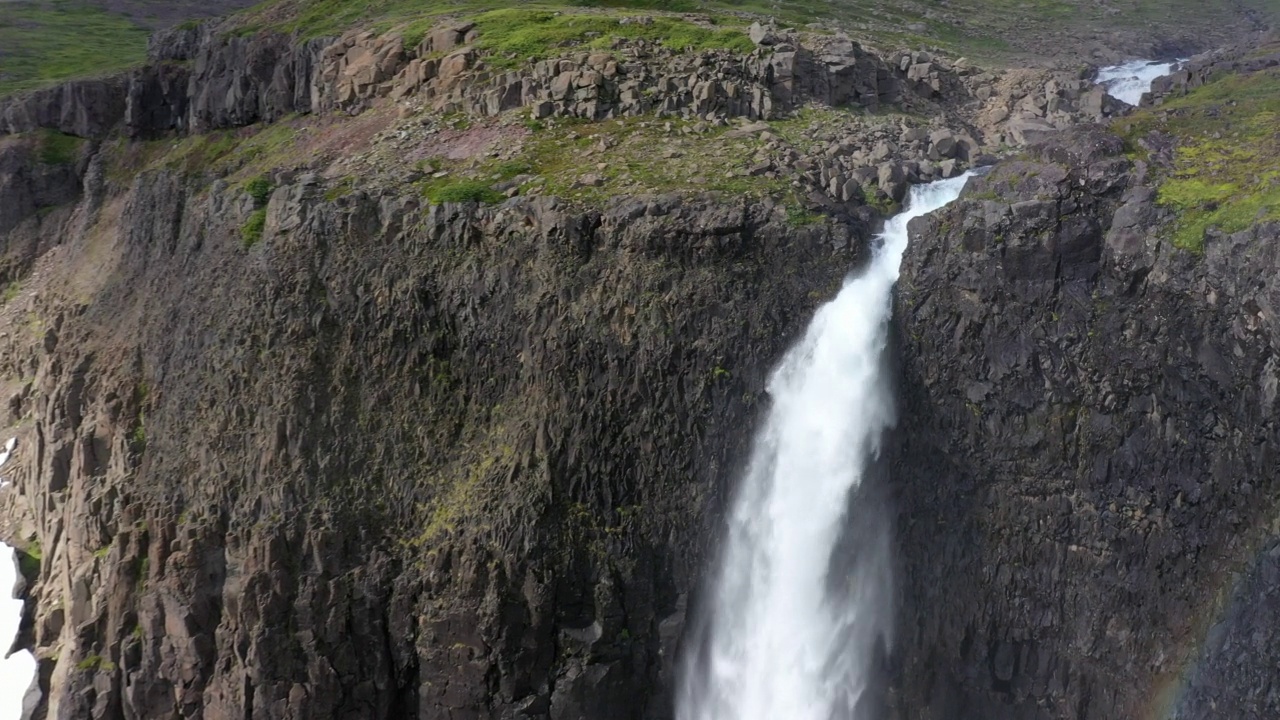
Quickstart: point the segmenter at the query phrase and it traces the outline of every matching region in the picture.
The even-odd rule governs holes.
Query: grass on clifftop
[[[480,14],[475,19],[479,33],[478,47],[508,58],[513,66],[527,60],[547,58],[567,46],[586,40],[588,47],[607,48],[613,38],[642,39],[660,43],[674,51],[713,49],[725,49],[748,52],[755,46],[742,31],[710,28],[674,18],[658,17],[647,23],[621,23],[622,16],[564,13],[518,9],[504,9]]]
[[[273,30],[309,38],[337,35],[354,28],[401,32],[411,47],[443,17],[475,19],[481,24],[481,46],[496,53],[499,65],[550,56],[571,45],[605,46],[613,36],[652,39],[676,50],[714,48],[751,49],[743,30],[755,19],[772,18],[783,26],[824,32],[845,31],[856,39],[883,48],[932,46],[970,57],[1003,63],[1020,52],[1035,55],[1061,54],[1051,47],[1064,31],[1105,34],[1124,27],[1149,36],[1187,37],[1217,29],[1220,39],[1245,26],[1245,15],[1280,21],[1280,6],[1272,0],[1239,0],[1233,4],[1195,0],[1001,0],[905,0],[889,3],[878,0],[531,0],[517,4],[503,0],[266,0],[231,21],[239,34]],[[102,9],[108,0],[0,0],[0,97],[70,79],[118,72],[145,60],[147,31],[124,15]],[[647,14],[653,22],[619,24],[619,18]],[[164,16],[182,17],[181,9],[169,9]],[[698,13],[696,20],[677,13]]]
[[[11,2],[0,0],[0,96],[53,84],[66,79],[106,74],[127,68],[145,61],[148,32],[123,16],[105,11],[74,0],[41,0],[37,2]]]
[[[992,35],[985,23],[970,23],[960,26],[936,17],[937,5],[926,0],[886,3],[879,0],[586,0],[534,0],[517,4],[495,0],[370,0],[358,3],[341,0],[266,0],[240,17],[240,33],[271,29],[312,37],[331,36],[359,26],[382,32],[395,29],[404,35],[406,47],[415,45],[427,31],[443,18],[475,20],[480,26],[481,47],[526,58],[548,57],[568,45],[594,41],[595,46],[607,45],[610,37],[646,38],[676,50],[716,48],[750,50],[753,46],[743,32],[754,20],[772,20],[784,27],[848,31],[858,38],[887,46],[937,44],[974,56],[984,56],[1005,49],[1005,41]],[[618,19],[646,15],[653,22],[619,24]],[[1065,4],[1065,0],[1037,0],[1037,5],[1047,3]],[[696,22],[676,13],[697,13]]]
[[[973,58],[1002,62],[1033,56],[1053,56],[1080,50],[1054,44],[1077,42],[1076,37],[1101,37],[1122,30],[1145,37],[1197,37],[1197,33],[1215,31],[1223,41],[1258,17],[1280,20],[1280,8],[1271,0],[1210,1],[1194,0],[1026,0],[900,0],[888,3],[881,0],[530,0],[519,4],[494,0],[266,0],[242,17],[242,32],[268,27],[311,37],[335,35],[354,27],[401,31],[411,46],[441,17],[468,18],[502,9],[517,13],[549,11],[598,22],[609,16],[648,14],[683,27],[704,27],[708,20],[719,28],[744,29],[755,19],[772,19],[782,26],[823,32],[845,31],[858,40],[883,49],[930,46]],[[701,38],[690,46],[722,46],[724,40]],[[551,45],[537,45],[536,57],[554,45],[555,35],[543,36]],[[675,47],[682,42],[670,33],[664,38]],[[695,23],[675,13],[698,13]],[[521,43],[521,53],[531,47]]]
[[[1228,233],[1244,230],[1261,221],[1280,220],[1280,73],[1275,70],[1256,74],[1227,76],[1166,103],[1160,108],[1144,110],[1119,123],[1117,127],[1137,154],[1144,154],[1140,141],[1154,130],[1171,134],[1176,140],[1172,166],[1164,169],[1158,190],[1158,202],[1178,212],[1173,241],[1178,247],[1199,251],[1209,227]]]
[[[506,60],[506,65],[515,66],[527,60],[547,58],[572,46],[607,47],[612,38],[645,39],[662,44],[676,51],[720,48],[748,51],[755,47],[741,30],[709,27],[670,15],[657,14],[643,23],[631,22],[637,11],[662,12],[698,10],[699,3],[688,0],[578,0],[574,2],[548,0],[526,3],[514,8],[508,3],[484,0],[426,3],[416,0],[376,0],[359,4],[342,0],[269,0],[244,16],[241,34],[269,28],[309,38],[338,35],[351,28],[367,27],[379,32],[396,31],[403,35],[406,47],[415,47],[429,30],[448,16],[464,17],[476,23],[479,34],[478,46]]]
[[[444,189],[474,180],[487,184],[522,179],[521,194],[535,187],[541,193],[596,206],[611,197],[650,192],[686,192],[717,191],[737,195],[757,196],[781,193],[787,186],[781,178],[749,176],[745,170],[758,143],[754,138],[729,139],[726,128],[704,128],[694,133],[695,123],[676,119],[664,120],[649,116],[596,122],[562,120],[554,126],[534,131],[520,142],[511,158],[472,165],[435,158],[428,161],[434,167],[449,172],[447,177],[426,182],[426,194],[435,201]]]

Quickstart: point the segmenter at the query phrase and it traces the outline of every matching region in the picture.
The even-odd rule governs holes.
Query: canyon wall
[[[169,172],[148,173],[116,193],[90,168],[81,205],[28,219],[23,228],[70,238],[40,258],[5,309],[4,393],[19,447],[4,504],[14,535],[42,547],[28,641],[42,651],[49,717],[543,717],[647,717],[665,712],[644,698],[670,670],[688,593],[696,576],[718,499],[741,456],[768,368],[817,302],[865,252],[866,232],[833,222],[793,229],[781,208],[661,197],[620,199],[604,212],[576,212],[552,199],[427,207],[412,196],[349,195],[330,201],[311,176],[274,191],[263,241],[247,252],[237,236],[244,190],[196,186]]]
[[[1121,139],[1094,128],[1036,144],[1026,160],[1004,163],[969,185],[957,204],[918,222],[899,286],[904,405],[894,472],[901,504],[900,543],[905,570],[901,718],[1264,718],[1280,709],[1275,670],[1280,626],[1268,615],[1277,535],[1277,351],[1280,347],[1280,224],[1260,223],[1247,231],[1207,237],[1202,255],[1169,242],[1171,211],[1159,206],[1146,163],[1126,157]]]
[[[1019,718],[1210,717],[1228,705],[1245,718],[1276,713],[1268,610],[1275,574],[1276,224],[1213,239],[1202,256],[1170,246],[1152,182],[1117,138],[1097,129],[1051,137],[1049,131],[1121,111],[1077,74],[993,73],[921,52],[878,55],[836,37],[806,48],[775,37],[752,53],[676,54],[634,43],[613,56],[578,52],[513,72],[488,66],[463,25],[439,28],[417,46],[365,33],[305,42],[271,34],[228,36],[207,25],[157,36],[149,65],[121,78],[81,81],[0,102],[0,379],[6,423],[19,444],[0,495],[4,534],[24,549],[31,585],[23,643],[39,653],[45,718],[666,718],[680,638],[719,531],[719,515],[764,404],[767,372],[813,312],[866,257],[877,212],[864,205],[863,180],[899,196],[907,181],[952,174],[1005,142],[1028,148],[971,185],[958,205],[916,224],[897,303],[904,408],[890,456],[903,562],[902,628],[889,704],[901,718]],[[798,221],[783,202],[700,194],[613,197],[596,208],[545,197],[430,205],[416,188],[340,182],[305,170],[275,173],[259,243],[244,243],[243,225],[259,204],[243,183],[162,166],[122,173],[119,148],[303,115],[352,115],[389,101],[413,111],[489,116],[521,107],[532,118],[686,117],[708,123],[777,118],[806,104],[933,113],[950,127],[796,159],[843,211]],[[67,159],[46,158],[41,138],[50,131],[79,137]]]

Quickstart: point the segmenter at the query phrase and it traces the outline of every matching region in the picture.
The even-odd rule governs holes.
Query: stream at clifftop
[[[1095,81],[1106,88],[1108,94],[1131,105],[1138,106],[1143,95],[1150,90],[1154,80],[1169,74],[1179,65],[1180,61],[1162,63],[1144,60],[1136,60],[1119,65],[1100,68]]]

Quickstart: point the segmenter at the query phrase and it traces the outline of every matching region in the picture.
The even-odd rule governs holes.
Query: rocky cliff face
[[[871,227],[863,182],[894,200],[910,182],[950,175],[1004,142],[1034,147],[973,183],[956,207],[918,223],[899,298],[905,416],[893,459],[905,580],[902,642],[890,704],[901,718],[1098,718],[1154,716],[1164,706],[1193,719],[1233,706],[1241,718],[1276,714],[1269,592],[1276,587],[1273,413],[1278,383],[1275,223],[1212,240],[1202,257],[1170,246],[1148,166],[1132,163],[1119,140],[1099,130],[1039,141],[1045,131],[1115,111],[1076,73],[990,72],[921,52],[877,55],[840,38],[804,45],[761,28],[755,53],[673,54],[640,43],[499,72],[475,50],[470,27],[447,25],[411,49],[398,37],[357,33],[302,44],[274,34],[231,38],[207,26],[157,36],[150,65],[124,78],[83,82],[4,101],[1,116],[0,197],[0,390],[18,450],[0,500],[4,534],[25,548],[32,587],[23,643],[38,650],[46,718],[667,718],[674,658],[724,497],[761,408],[765,374],[813,309],[864,256]],[[269,198],[192,164],[202,133],[303,114],[385,112],[391,102],[403,121],[446,112],[543,118],[689,118],[708,130],[734,119],[774,118],[805,103],[893,107],[935,119],[801,144],[744,121],[732,133],[761,140],[755,175],[790,181],[829,215],[814,217],[781,202],[699,194],[612,197],[602,206],[523,196],[492,204],[425,202],[420,168],[371,177],[384,157],[369,153],[361,178],[306,166],[273,171]],[[193,153],[131,173],[128,155],[166,151]],[[394,142],[442,145],[437,126],[420,125]],[[67,146],[44,130],[91,139]],[[261,241],[244,231],[258,217]]]
[[[106,182],[100,155],[85,176],[84,199],[74,211],[28,216],[14,233],[66,237],[56,252],[43,254],[5,309],[4,374],[20,464],[4,497],[11,534],[43,549],[29,639],[42,655],[48,717],[648,717],[666,712],[650,695],[670,669],[688,588],[695,578],[716,500],[742,451],[767,368],[819,299],[862,255],[866,229],[832,222],[792,228],[781,207],[662,197],[620,199],[604,212],[574,210],[551,199],[427,207],[412,196],[351,194],[331,200],[313,176],[279,188],[270,198],[264,240],[246,252],[237,234],[250,197],[221,183],[205,188],[169,171],[139,176],[126,190]],[[10,243],[12,262],[31,266],[33,250]]]
[[[412,63],[449,39],[435,31],[415,53],[403,53],[400,39],[358,35],[298,45],[278,36],[224,37],[205,27],[158,36],[151,65],[121,79],[94,81],[7,100],[0,157],[5,297],[0,355],[9,423],[20,444],[3,502],[6,536],[24,548],[31,583],[24,643],[41,657],[42,718],[550,717],[664,718],[676,648],[720,501],[760,406],[765,374],[812,309],[865,254],[869,230],[861,190],[825,161],[807,170],[851,210],[830,218],[800,217],[782,203],[696,195],[614,198],[601,210],[539,196],[494,205],[425,203],[418,188],[281,171],[268,202],[189,163],[156,163],[135,176],[131,155],[157,151],[165,141],[123,143],[110,133],[145,139],[239,126],[320,109],[358,110],[387,96],[485,115],[493,88],[542,114],[594,117],[646,113],[705,117],[762,116],[812,99],[869,104],[953,90],[950,66],[912,55],[892,66],[848,43],[822,51],[772,49],[751,59],[661,54],[610,66],[588,56],[544,63],[523,74],[494,75],[478,62],[460,29],[431,73]],[[973,149],[953,137],[915,133],[903,146],[954,166]],[[243,227],[260,211],[264,237],[247,248]]]
[[[1059,128],[1102,110],[1081,107],[1082,96],[1091,86],[1077,73],[1058,71],[993,72],[923,52],[872,53],[843,36],[807,35],[756,28],[759,48],[748,54],[725,51],[678,53],[644,40],[619,40],[609,52],[581,52],[512,69],[476,48],[477,31],[469,24],[446,24],[434,29],[416,46],[406,49],[401,35],[353,31],[338,37],[302,41],[277,33],[231,34],[214,22],[159,32],[151,40],[148,65],[122,77],[68,83],[55,88],[0,100],[0,133],[16,134],[44,128],[84,137],[101,137],[121,126],[131,137],[156,137],[172,131],[197,132],[273,121],[290,114],[333,111],[358,112],[383,97],[438,111],[490,116],[525,107],[536,117],[607,118],[644,115],[695,117],[710,120],[775,118],[808,104],[878,109],[887,105],[925,114],[974,103],[982,106],[962,115],[971,121],[979,116],[990,143],[1022,143],[1025,130]],[[952,129],[963,130],[961,114],[951,113]]]
[[[1276,533],[1277,350],[1280,346],[1279,226],[1273,223],[1206,240],[1202,257],[1168,242],[1170,212],[1157,205],[1147,166],[1122,156],[1120,139],[1094,130],[1039,144],[1026,161],[1004,163],[969,185],[957,205],[919,222],[904,265],[899,298],[905,408],[895,472],[902,504],[901,539],[906,579],[899,716],[921,718],[1271,717],[1280,709],[1273,685],[1278,627],[1267,614]]]

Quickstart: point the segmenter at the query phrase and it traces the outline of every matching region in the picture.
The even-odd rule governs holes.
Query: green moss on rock
[[[1144,110],[1116,125],[1138,157],[1146,155],[1147,138],[1156,132],[1171,135],[1175,144],[1171,163],[1159,168],[1158,202],[1177,213],[1172,239],[1177,246],[1194,251],[1201,250],[1206,232],[1211,228],[1228,233],[1240,231],[1262,221],[1280,219],[1280,111],[1280,71],[1273,70],[1250,74],[1227,76],[1196,89],[1185,96],[1168,101],[1160,108]]]
[[[72,164],[78,159],[84,140],[80,138],[51,130],[40,131],[38,142],[38,161],[47,165],[65,165]]]
[[[242,244],[245,249],[251,248],[261,240],[264,231],[266,219],[266,208],[260,208],[251,213],[241,228],[240,235]]]
[[[428,186],[424,192],[433,204],[469,202],[494,203],[499,202],[503,199],[503,195],[495,190],[488,184],[479,180],[462,179]]]

